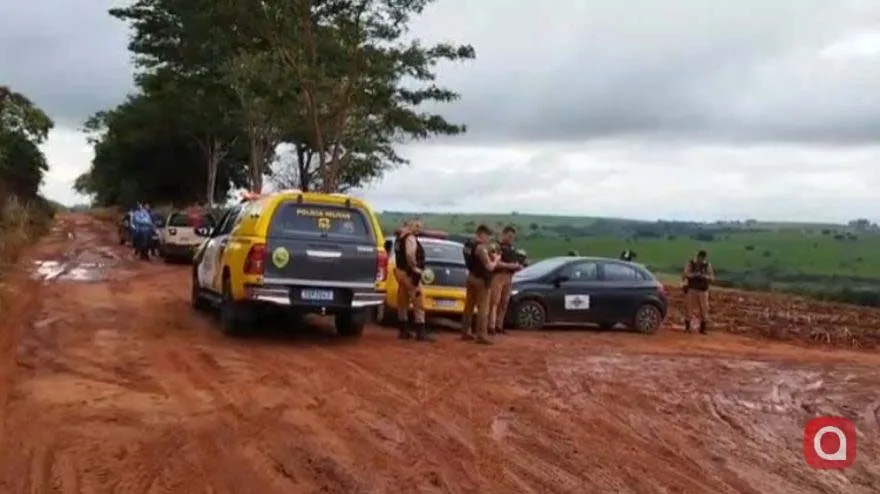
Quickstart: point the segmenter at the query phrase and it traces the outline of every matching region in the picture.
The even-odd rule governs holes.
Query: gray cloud
[[[23,2],[0,2],[0,84],[10,85],[14,89],[25,94],[50,115],[59,127],[78,128],[87,117],[96,111],[112,107],[121,102],[132,86],[130,56],[127,51],[127,29],[124,24],[113,19],[107,13],[109,8],[127,3],[113,0],[30,0]]]
[[[710,2],[696,0],[604,2],[584,0],[560,1],[555,11],[535,2],[514,10],[487,2],[466,7],[463,16],[458,11],[462,1],[448,0],[437,5],[424,22],[429,39],[451,38],[474,42],[479,59],[469,66],[445,68],[443,81],[462,89],[463,103],[444,112],[471,125],[470,140],[580,140],[613,136],[626,136],[735,141],[821,141],[847,143],[874,140],[880,127],[880,64],[868,59],[824,56],[825,48],[860,29],[870,28],[880,13],[880,4],[854,1],[829,2],[817,0]],[[490,25],[480,23],[490,9],[506,12]]]
[[[794,0],[719,2],[700,0],[558,0],[552,3],[496,0],[439,0],[415,23],[414,34],[427,40],[451,40],[474,43],[479,59],[469,64],[440,68],[441,82],[462,91],[462,101],[441,111],[471,128],[467,140],[489,142],[532,141],[580,141],[614,136],[696,141],[803,141],[847,144],[874,140],[880,129],[880,65],[874,59],[823,56],[823,49],[863,29],[871,29],[880,12],[880,3],[861,0]],[[28,94],[62,126],[77,127],[91,112],[118,104],[132,85],[126,25],[108,16],[107,9],[122,2],[110,0],[33,0],[26,2],[4,2],[0,9],[0,81]]]

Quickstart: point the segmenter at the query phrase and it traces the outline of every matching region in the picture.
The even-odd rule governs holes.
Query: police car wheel
[[[246,308],[232,299],[231,290],[231,284],[228,277],[224,277],[222,288],[222,296],[220,306],[220,322],[222,330],[226,335],[231,337],[240,336],[244,331],[249,322]]]
[[[637,311],[631,326],[640,333],[649,334],[656,332],[662,324],[663,319],[662,314],[659,308],[652,304],[646,303],[641,306]]]
[[[335,316],[335,325],[337,333],[339,336],[351,338],[356,338],[361,336],[367,321],[366,313],[363,311],[350,311],[346,312],[340,313]]]
[[[208,301],[204,298],[202,290],[198,282],[198,277],[195,267],[192,271],[191,294],[191,304],[194,309],[198,311],[204,311],[208,309],[209,305]]]
[[[397,310],[384,303],[377,308],[377,321],[380,325],[387,326],[393,325],[397,320]]]
[[[525,300],[516,305],[513,318],[516,327],[520,329],[533,330],[542,328],[546,322],[546,311],[540,303],[534,300]]]

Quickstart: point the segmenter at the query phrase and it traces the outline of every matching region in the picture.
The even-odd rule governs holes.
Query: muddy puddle
[[[32,277],[48,282],[97,282],[106,280],[109,270],[117,266],[120,261],[119,256],[108,248],[72,253],[67,259],[59,260],[35,260]]]

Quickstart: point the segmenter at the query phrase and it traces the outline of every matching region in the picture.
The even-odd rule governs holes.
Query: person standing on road
[[[466,297],[462,325],[462,339],[468,341],[475,341],[481,344],[491,344],[487,332],[489,309],[489,290],[492,273],[496,268],[500,259],[490,254],[488,247],[492,232],[487,225],[480,225],[476,231],[475,238],[469,240],[464,244],[463,251],[464,260],[469,273],[466,284]],[[475,334],[471,324],[476,310],[476,327]]]
[[[711,283],[715,277],[714,268],[708,260],[708,256],[706,250],[700,250],[694,258],[688,261],[685,267],[684,273],[686,293],[686,309],[685,332],[691,333],[692,316],[696,313],[699,317],[699,330],[702,335],[707,333],[709,318],[708,294]]]
[[[514,226],[510,225],[503,228],[499,248],[499,259],[491,278],[489,294],[488,334],[504,334],[504,324],[510,296],[513,273],[522,268],[514,242],[517,232]]]
[[[424,300],[421,283],[426,264],[425,251],[418,239],[418,235],[422,228],[422,220],[412,219],[404,225],[394,243],[395,267],[394,275],[398,284],[397,303],[399,331],[398,338],[403,339],[410,339],[412,335],[412,329],[408,320],[408,309],[412,305],[415,338],[420,341],[435,341],[427,332],[425,319]]]
[[[146,204],[139,204],[138,208],[132,215],[133,241],[135,252],[142,260],[149,260],[148,252],[150,244],[152,232],[154,227],[152,217]]]

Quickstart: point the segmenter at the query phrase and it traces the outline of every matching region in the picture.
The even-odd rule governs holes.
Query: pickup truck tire
[[[383,303],[379,312],[382,316],[377,318],[378,323],[383,326],[390,326],[394,325],[397,321],[397,313],[396,309],[391,307],[387,304]]]
[[[203,312],[207,311],[210,307],[209,301],[205,299],[203,292],[198,282],[198,277],[196,268],[192,268],[191,295],[191,305],[196,311]]]
[[[347,338],[359,338],[362,334],[367,321],[367,316],[365,311],[357,311],[354,310],[337,314],[335,315],[335,326],[338,335]]]
[[[222,289],[220,307],[220,322],[223,333],[230,337],[238,337],[245,333],[251,322],[250,314],[247,307],[232,298],[231,289],[231,283],[228,276],[224,276],[222,284]]]

